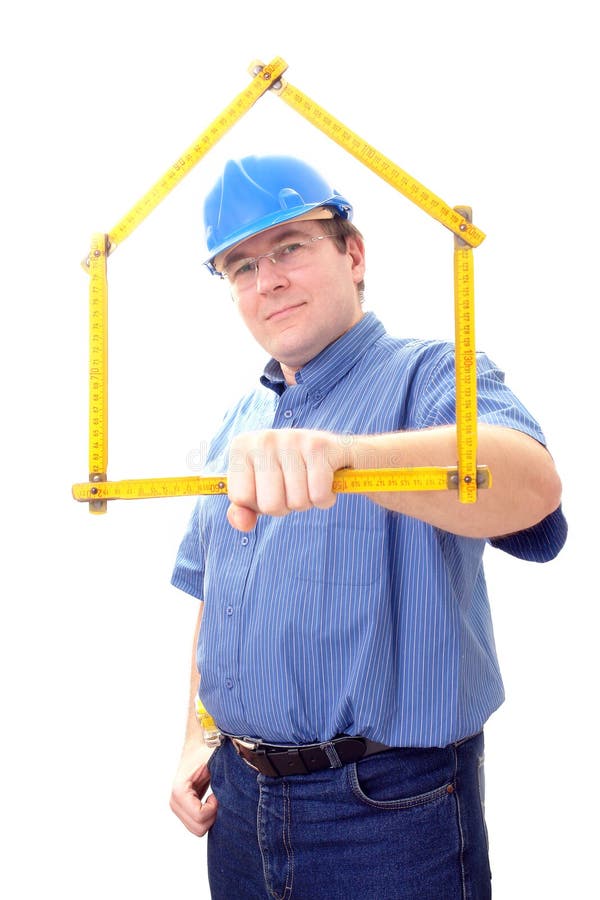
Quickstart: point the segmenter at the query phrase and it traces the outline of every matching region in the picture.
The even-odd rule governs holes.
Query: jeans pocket
[[[209,757],[206,764],[212,781],[212,779],[215,775],[215,769],[218,764],[218,759],[222,745],[216,747]]]
[[[422,751],[391,750],[347,767],[349,782],[353,794],[363,804],[384,810],[408,810],[434,803],[454,793],[454,763],[452,751],[435,749]]]

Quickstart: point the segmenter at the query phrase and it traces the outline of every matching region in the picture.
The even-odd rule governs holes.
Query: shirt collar
[[[385,334],[385,329],[374,313],[369,312],[354,326],[305,365],[296,374],[296,382],[305,386],[310,397],[315,400],[321,399],[339,380],[343,378],[376,341]],[[280,364],[272,358],[266,365],[260,380],[263,385],[281,395],[286,388],[286,384]]]

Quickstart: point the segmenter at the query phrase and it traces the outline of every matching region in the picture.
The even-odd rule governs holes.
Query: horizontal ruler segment
[[[223,476],[184,476],[178,477],[140,479],[83,483],[73,485],[72,492],[74,499],[80,502],[94,502],[120,499],[129,500],[171,497],[227,494],[227,479]],[[411,468],[368,469],[342,469],[334,473],[333,488],[334,493],[363,493],[417,491],[437,491],[458,489],[458,469],[454,467],[415,467]],[[491,487],[491,477],[488,468],[480,465],[477,469],[477,487],[482,488]]]

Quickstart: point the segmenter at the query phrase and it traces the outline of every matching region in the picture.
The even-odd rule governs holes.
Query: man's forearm
[[[387,468],[427,466],[457,466],[456,430],[452,425],[428,429],[372,435],[351,435],[305,429],[274,429],[240,434],[232,441],[228,477],[230,505],[227,518],[234,527],[247,531],[255,527],[257,514],[282,515],[315,507],[327,509],[338,499],[332,490],[334,471],[343,468]],[[376,503],[459,535],[488,538],[520,531],[537,523],[556,509],[560,502],[561,484],[551,457],[545,448],[531,437],[513,429],[481,424],[478,431],[478,461],[487,465],[492,473],[492,488],[479,491],[477,503],[460,504],[456,491],[371,493],[367,495]]]
[[[492,487],[478,491],[477,503],[459,504],[456,491],[371,493],[369,498],[387,508],[421,519],[450,532],[472,537],[493,537],[518,531],[536,524],[556,509],[560,502],[561,484],[553,462],[547,450],[532,437],[512,429],[489,425],[480,425],[478,431],[478,462],[488,466],[492,476]],[[347,447],[347,464],[354,468],[433,466],[456,466],[456,432],[454,426],[431,429],[370,436],[356,436]]]

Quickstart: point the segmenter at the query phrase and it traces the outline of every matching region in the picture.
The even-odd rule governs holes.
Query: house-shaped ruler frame
[[[89,253],[82,264],[90,276],[89,299],[89,482],[72,485],[75,500],[88,503],[90,512],[97,514],[106,512],[108,500],[117,499],[140,499],[227,493],[226,476],[189,476],[109,481],[107,477],[108,441],[107,327],[108,307],[107,261],[109,256],[158,205],[183,178],[266,91],[271,91],[390,185],[454,233],[454,267],[457,467],[417,467],[393,469],[340,470],[334,474],[333,491],[338,492],[364,493],[378,491],[424,491],[456,489],[460,503],[476,502],[478,489],[491,487],[491,475],[487,466],[477,466],[477,409],[473,250],[486,236],[472,224],[470,207],[451,207],[282,77],[287,68],[285,61],[277,57],[267,65],[251,63],[252,80],[109,233],[93,235]]]

